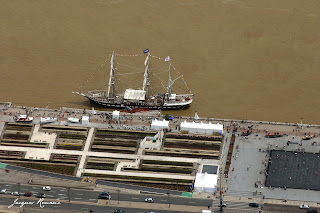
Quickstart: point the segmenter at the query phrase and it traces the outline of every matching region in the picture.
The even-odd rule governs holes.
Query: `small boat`
[[[241,136],[250,136],[248,135],[252,134],[252,130],[247,130],[246,132],[242,132]]]
[[[57,121],[57,118],[45,117],[46,118],[41,117],[40,119],[40,123],[42,124],[47,123],[51,123]]]
[[[80,119],[78,118],[68,117],[70,118],[67,118],[69,122],[74,123],[79,123],[80,121]]]
[[[309,140],[315,137],[315,135],[305,135],[307,136],[303,136],[302,139],[305,140]]]
[[[282,137],[286,135],[287,134],[276,132],[274,133],[268,133],[264,136],[268,138],[273,138]]]
[[[33,121],[33,117],[29,117],[26,115],[20,115],[19,117],[14,120],[17,122],[32,122]]]

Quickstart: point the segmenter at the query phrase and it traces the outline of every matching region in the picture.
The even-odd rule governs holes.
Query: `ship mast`
[[[171,80],[171,61],[169,58],[169,72],[168,87],[168,98],[170,98],[172,91],[172,86],[174,82]]]
[[[150,85],[149,76],[149,59],[150,53],[148,53],[147,57],[144,64],[146,66],[144,74],[143,89],[145,92],[146,90],[146,99],[149,95],[149,83]]]
[[[110,76],[109,80],[108,93],[108,98],[111,99],[109,98],[114,98],[114,87],[115,83],[114,72],[114,53],[113,51],[110,62],[111,63]]]

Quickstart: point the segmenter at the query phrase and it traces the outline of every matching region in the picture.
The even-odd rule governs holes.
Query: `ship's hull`
[[[103,101],[94,99],[90,97],[87,97],[90,101],[96,104],[106,107],[106,108],[123,109],[127,106],[131,108],[144,108],[152,110],[160,110],[158,109],[165,110],[169,110],[186,109],[189,107],[192,101],[189,102],[184,104],[165,105],[152,105],[136,103],[125,103],[127,104],[121,103],[111,103],[107,101]]]

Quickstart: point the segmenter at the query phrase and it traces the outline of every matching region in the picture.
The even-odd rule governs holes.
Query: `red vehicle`
[[[30,192],[26,192],[24,195],[24,196],[29,197],[33,196],[32,195],[32,193]]]

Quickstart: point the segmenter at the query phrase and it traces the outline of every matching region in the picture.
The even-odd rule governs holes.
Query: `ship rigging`
[[[127,107],[134,108],[163,109],[183,109],[189,107],[193,100],[194,95],[190,93],[191,94],[177,94],[172,92],[172,86],[178,79],[183,78],[182,75],[179,76],[173,80],[171,76],[171,70],[172,66],[170,57],[169,56],[164,60],[169,63],[168,70],[168,85],[169,86],[165,87],[166,91],[165,93],[161,93],[151,94],[150,87],[150,57],[153,57],[148,50],[147,52],[143,52],[148,54],[146,54],[146,58],[144,63],[145,67],[143,77],[143,83],[141,89],[125,89],[125,91],[121,93],[116,93],[115,87],[116,83],[115,75],[117,71],[115,67],[115,58],[116,54],[113,52],[110,58],[110,73],[109,77],[108,90],[93,90],[85,93],[77,92],[72,92],[75,94],[80,95],[87,98],[91,101],[97,104],[102,105],[108,108],[123,108]],[[161,82],[163,87],[165,85]]]

